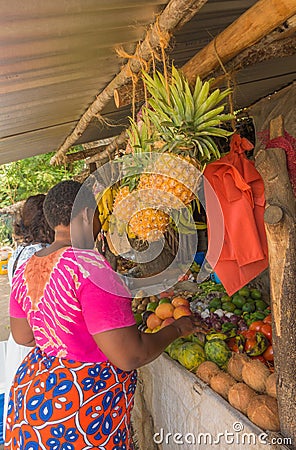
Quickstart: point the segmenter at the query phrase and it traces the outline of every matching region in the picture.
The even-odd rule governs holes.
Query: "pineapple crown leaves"
[[[211,80],[203,82],[197,77],[193,91],[191,91],[189,84],[184,75],[172,65],[171,81],[166,85],[164,76],[159,72],[155,72],[152,77],[143,71],[143,79],[151,96],[148,101],[151,108],[146,108],[146,116],[153,125],[161,140],[166,143],[161,151],[171,151],[175,153],[189,153],[200,161],[216,159],[220,156],[217,146],[212,137],[221,137],[226,138],[233,133],[221,127],[222,124],[235,118],[232,114],[223,114],[225,104],[220,103],[231,93],[231,89],[227,89],[221,92],[219,88],[210,93]]]
[[[118,159],[117,161],[122,164],[123,177],[121,182],[121,186],[129,186],[130,191],[134,190],[137,186],[142,172],[149,166],[151,158],[150,156],[153,149],[153,138],[150,125],[146,118],[144,110],[143,115],[143,119],[140,124],[130,117],[129,116],[130,127],[127,131],[130,145],[132,149],[132,153],[129,153]]]
[[[151,146],[152,138],[150,129],[149,124],[145,119],[142,121],[140,127],[135,121],[135,120],[129,117],[130,126],[131,127],[127,129],[127,133],[129,138],[130,145],[134,153],[151,152]]]

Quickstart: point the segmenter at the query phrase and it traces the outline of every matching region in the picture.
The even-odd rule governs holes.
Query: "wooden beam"
[[[222,63],[226,63],[239,53],[248,47],[254,44],[277,27],[290,17],[296,14],[296,0],[259,0],[236,20],[223,31],[218,36],[199,52],[187,63],[183,67],[183,72],[190,82],[194,82],[197,76],[203,77],[207,75]]]
[[[131,72],[138,73],[142,68],[141,60],[148,61],[151,57],[151,51],[159,49],[160,39],[167,35],[169,41],[170,34],[176,29],[180,23],[186,23],[187,17],[191,17],[191,12],[193,8],[197,12],[208,0],[171,0],[157,19],[147,32],[145,38],[138,47],[133,58],[130,59],[129,63],[125,64],[119,73],[115,77],[97,97],[81,117],[74,129],[57,151],[51,160],[51,164],[60,163],[64,161],[66,151],[78,140],[89,124],[94,116],[98,115],[108,103],[113,96],[114,90],[123,85],[131,78]]]
[[[100,151],[103,151],[105,148],[105,146],[100,146],[102,147],[96,147],[88,149],[86,149],[73,153],[67,154],[65,155],[67,164],[68,163],[71,163],[77,161],[88,158],[95,155]]]
[[[295,14],[274,30],[265,36],[253,45],[243,50],[224,65],[227,75],[223,71],[219,65],[209,76],[210,78],[214,77],[215,81],[213,87],[220,85],[225,81],[226,76],[232,76],[242,69],[260,62],[269,60],[273,58],[279,58],[292,55],[296,53],[295,33],[296,31],[296,16]],[[133,100],[133,90],[132,83],[128,83],[114,91],[114,100],[117,107],[123,107],[131,104]],[[143,84],[138,83],[136,87],[135,98],[135,102],[144,102],[144,91]],[[209,74],[205,74],[206,79]]]
[[[90,163],[100,161],[107,159],[111,159],[113,155],[116,151],[117,150],[124,147],[127,141],[128,137],[126,130],[124,130],[120,135],[115,137],[110,144],[107,145],[103,151],[96,154],[90,158],[88,159],[88,163]]]
[[[253,46],[246,49],[224,65],[224,70],[219,67],[208,76],[205,78],[214,78],[214,82],[210,85],[214,88],[226,82],[226,79],[233,78],[242,70],[253,65],[276,58],[282,58],[296,54],[296,36],[291,36],[284,39],[269,42],[264,38]]]
[[[296,384],[296,313],[295,290],[296,256],[296,233],[295,229],[296,211],[296,201],[288,175],[285,150],[279,148],[260,149],[255,156],[255,164],[264,181],[266,204],[266,208],[264,218],[268,244],[269,260],[270,288],[273,336],[273,346],[275,357],[275,372],[278,378],[277,391],[281,432],[284,436],[292,439],[292,448],[296,448],[296,404],[295,400]],[[270,122],[270,139],[283,135],[283,118],[280,116]]]
[[[215,78],[215,79],[211,86],[214,87],[221,85],[225,82],[226,77],[233,76],[243,69],[261,62],[276,58],[280,58],[293,55],[296,53],[296,39],[291,32],[284,35],[288,36],[284,39],[280,31],[275,31],[264,37],[257,43],[241,52],[224,65],[227,74],[224,73],[221,67],[217,67],[208,77],[206,74],[205,78]],[[114,91],[114,98],[115,104],[118,108],[126,106],[131,104],[133,100],[132,82]],[[143,85],[139,84],[136,89],[135,98],[136,103],[145,101]],[[295,29],[293,31],[295,34]]]

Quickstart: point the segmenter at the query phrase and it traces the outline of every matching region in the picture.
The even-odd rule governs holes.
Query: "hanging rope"
[[[215,37],[213,41],[214,45],[214,48],[215,54],[224,73],[227,81],[227,88],[231,89],[231,91],[228,96],[229,108],[230,113],[234,115],[234,110],[233,93],[233,89],[234,83],[230,73],[228,72],[227,71],[220,57],[219,56],[216,45],[216,39]],[[232,118],[231,123],[231,124],[233,131],[236,131],[236,120]]]

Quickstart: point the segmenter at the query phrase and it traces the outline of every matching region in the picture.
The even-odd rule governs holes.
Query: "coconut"
[[[252,398],[247,409],[247,415],[250,420],[256,425],[261,428],[265,430],[275,431],[275,432],[280,430],[280,424],[279,420],[277,400],[269,395],[264,394],[262,395],[258,395]]]
[[[229,389],[228,398],[229,403],[235,408],[245,414],[247,413],[247,409],[250,402],[252,398],[256,395],[257,395],[256,391],[255,391],[244,383],[239,382],[234,385]]]
[[[272,373],[266,380],[265,387],[266,385],[266,393],[272,397],[275,398],[277,398],[277,392],[276,388],[277,382],[277,377],[276,373]]]
[[[204,361],[198,368],[196,372],[196,375],[203,381],[208,384],[210,384],[210,381],[213,376],[217,375],[220,371],[219,367],[214,362],[208,361]]]
[[[260,360],[256,360],[245,361],[242,370],[242,377],[244,382],[250,387],[256,391],[260,393],[265,392],[265,384],[266,380],[270,375],[270,371]]]
[[[227,400],[228,398],[228,393],[231,387],[236,384],[236,380],[230,375],[222,371],[219,371],[221,372],[217,374],[212,377],[210,381],[210,385],[212,389],[223,397]]]
[[[240,354],[233,352],[231,357],[228,362],[227,367],[227,371],[235,380],[239,382],[243,381],[242,374],[242,370],[244,362],[248,361],[249,357],[245,354]]]

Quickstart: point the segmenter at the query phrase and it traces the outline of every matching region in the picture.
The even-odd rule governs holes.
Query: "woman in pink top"
[[[10,391],[5,448],[65,450],[100,448],[110,450],[133,449],[130,429],[130,416],[136,385],[136,368],[146,364],[158,357],[171,341],[195,331],[191,318],[183,317],[154,334],[139,333],[133,316],[128,291],[101,255],[92,248],[100,228],[96,206],[92,193],[78,182],[66,181],[60,183],[48,192],[44,206],[44,213],[50,225],[55,231],[55,241],[50,246],[39,251],[16,271],[10,300],[11,330],[17,343],[33,347],[18,369]]]

